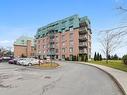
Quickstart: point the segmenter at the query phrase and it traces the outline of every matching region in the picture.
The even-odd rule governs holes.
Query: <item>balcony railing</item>
[[[87,38],[87,35],[79,35],[79,39],[86,38]]]
[[[48,55],[55,55],[57,53],[54,51],[50,51],[49,50]]]
[[[50,44],[54,44],[55,42],[55,40],[50,40],[50,42],[49,40]]]
[[[79,47],[86,48],[87,48],[87,44],[85,43],[79,43]]]
[[[87,28],[85,27],[81,28],[80,27],[79,34],[87,34]]]
[[[86,41],[87,40],[87,36],[79,36],[79,41]]]
[[[50,48],[55,48],[55,46],[54,45],[50,45]]]
[[[86,53],[87,55],[87,51],[85,50],[79,50],[80,55],[81,54]]]

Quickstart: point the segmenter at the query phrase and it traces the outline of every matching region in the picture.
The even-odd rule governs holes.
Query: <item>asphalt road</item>
[[[118,87],[115,83],[108,75],[101,71],[96,68],[86,65],[78,64],[74,63],[60,62],[61,67],[56,69],[50,70],[42,70],[20,66],[4,63],[0,63],[0,95],[123,95]]]

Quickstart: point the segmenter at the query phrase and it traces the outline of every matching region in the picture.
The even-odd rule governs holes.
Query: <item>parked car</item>
[[[51,58],[49,56],[47,57],[46,58],[46,62],[51,62]]]
[[[10,64],[17,64],[17,59],[12,59],[7,62]]]
[[[18,60],[18,64],[26,66],[30,66],[35,64],[39,64],[39,60],[38,59],[30,58],[23,58],[22,60]]]
[[[21,65],[22,61],[26,60],[26,58],[18,58],[17,61],[16,65]]]
[[[0,59],[0,64],[2,61],[2,56]]]
[[[12,57],[2,57],[2,62],[7,62],[12,59],[10,58]]]

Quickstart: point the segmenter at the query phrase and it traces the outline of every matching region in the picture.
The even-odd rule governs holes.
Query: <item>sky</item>
[[[19,37],[23,35],[28,36],[34,36],[35,35],[38,28],[42,26],[46,25],[50,23],[67,17],[72,15],[77,14],[81,17],[84,16],[88,16],[91,22],[92,34],[92,54],[93,56],[95,51],[101,53],[100,48],[100,46],[98,40],[99,31],[113,28],[118,26],[124,23],[126,23],[127,19],[125,19],[127,15],[123,14],[117,10],[117,7],[121,5],[127,8],[127,0],[0,0],[0,46],[7,47],[13,46],[13,42]],[[120,57],[121,56],[127,53],[127,47],[124,47],[113,53],[117,53]]]

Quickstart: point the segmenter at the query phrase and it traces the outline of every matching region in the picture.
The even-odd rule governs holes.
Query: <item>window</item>
[[[91,47],[91,42],[89,42],[89,46]]]
[[[40,45],[38,45],[38,49],[40,49]]]
[[[91,59],[91,55],[89,55],[89,59]]]
[[[65,48],[62,48],[62,52],[65,52]]]
[[[66,22],[67,21],[62,21],[62,24],[65,24]]]
[[[20,40],[23,42],[24,42],[24,40]]]
[[[56,55],[56,59],[58,59],[58,55]]]
[[[24,44],[24,40],[21,40],[22,44]]]
[[[91,48],[89,48],[89,52],[91,55]]]
[[[69,28],[70,31],[73,31],[73,28]]]
[[[70,26],[69,29],[71,31],[73,31],[73,26]]]
[[[89,38],[91,41],[91,36],[89,34]]]
[[[75,18],[70,18],[69,21],[73,21],[74,19]]]
[[[56,47],[58,47],[58,42],[56,42]]]
[[[55,30],[56,34],[58,31],[59,30]]]
[[[65,46],[65,42],[64,43],[63,41],[62,46]]]
[[[41,52],[39,49],[38,51],[39,55]]]
[[[45,45],[43,45],[43,48],[45,48]]]
[[[65,55],[62,55],[62,59],[65,59]]]
[[[59,36],[56,36],[56,40],[57,42],[59,38],[57,37]]]
[[[70,48],[69,51],[71,54],[73,52],[73,48]]]
[[[70,38],[72,41],[73,37],[73,33],[70,33]]]
[[[62,40],[66,39],[65,38],[65,35],[62,35]]]
[[[65,30],[65,28],[60,29],[62,30],[63,33]]]
[[[48,43],[47,45],[47,49],[49,47]]]
[[[58,53],[58,49],[56,49],[56,53]]]
[[[73,46],[74,42],[72,41],[70,41],[70,46]]]

